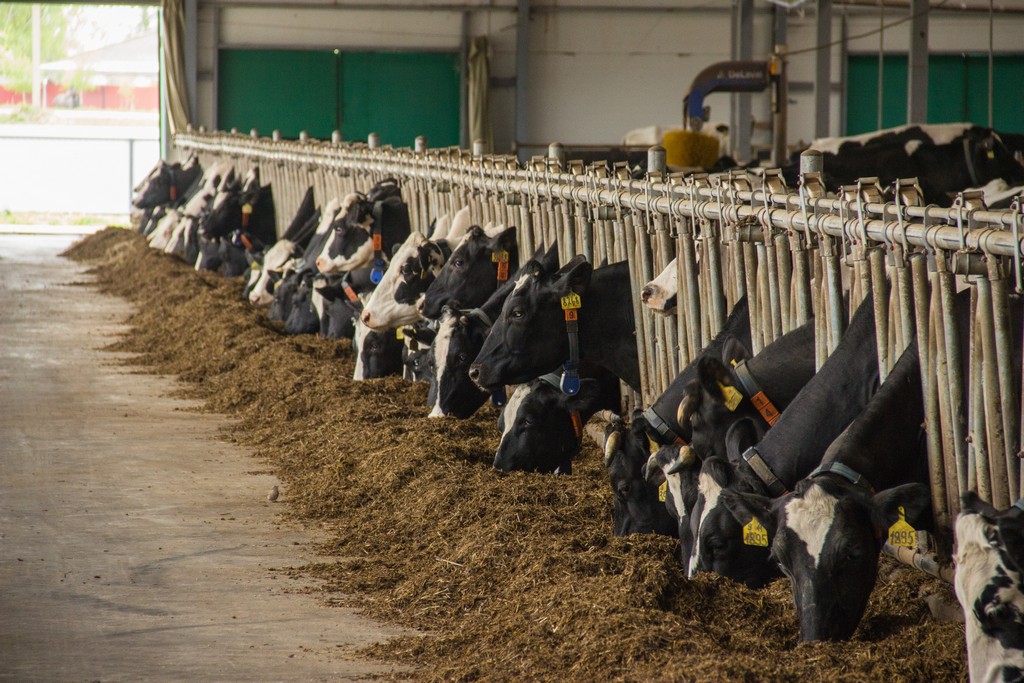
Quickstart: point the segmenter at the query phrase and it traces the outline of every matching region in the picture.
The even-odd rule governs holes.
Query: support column
[[[198,59],[198,0],[185,0],[185,25],[184,60],[186,89],[189,105],[188,120],[194,123],[198,120],[197,111],[197,102],[198,98],[197,89]]]
[[[928,82],[928,20],[929,0],[910,0],[909,11],[911,13],[908,68],[907,124],[927,123]]]
[[[750,93],[738,93],[733,95],[733,112],[731,125],[730,138],[733,142],[732,154],[737,160],[746,161],[751,160],[751,132],[752,110]],[[732,52],[734,60],[751,60],[753,56],[753,21],[754,15],[753,0],[735,0],[733,8]]]
[[[468,61],[470,37],[470,12],[464,10],[461,17],[460,48],[460,144],[461,148],[471,148],[469,137],[468,90]]]
[[[831,47],[822,47],[816,51],[814,88],[815,110],[815,137],[820,138],[830,136],[831,73]],[[821,46],[831,44],[832,0],[818,0],[817,5],[816,30],[816,45]]]
[[[517,0],[516,64],[515,97],[515,138],[516,152],[520,162],[526,161],[526,153],[519,148],[519,144],[528,142],[528,124],[527,111],[528,99],[527,95],[528,83],[529,55],[530,35],[529,37],[530,0]]]

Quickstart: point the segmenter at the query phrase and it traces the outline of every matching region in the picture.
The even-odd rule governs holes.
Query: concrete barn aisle
[[[240,448],[214,438],[224,418],[179,410],[188,403],[164,396],[175,384],[168,378],[133,374],[100,349],[114,339],[130,306],[122,301],[70,283],[89,279],[80,266],[55,256],[75,240],[65,236],[0,235],[0,680],[32,681],[329,680],[364,678],[393,669],[354,658],[351,650],[397,633],[341,609],[320,607],[315,597],[297,593],[305,585],[270,570],[313,560],[305,547],[309,535],[278,520],[280,508],[265,499],[275,479],[266,474],[246,474],[265,467]]]

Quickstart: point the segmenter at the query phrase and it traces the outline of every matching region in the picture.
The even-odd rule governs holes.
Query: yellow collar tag
[[[404,340],[405,336],[402,328],[400,328],[402,327],[396,328],[396,339],[400,340]]]
[[[755,516],[748,524],[743,527],[743,542],[745,545],[767,547],[768,545],[768,535],[766,529]]]
[[[660,485],[658,489],[658,498],[659,502],[665,502],[667,497],[667,481],[663,481]]]
[[[742,394],[732,386],[721,384],[723,383],[718,383],[723,397],[726,408],[731,412],[735,411],[742,400]]]
[[[913,548],[917,546],[916,530],[905,521],[905,510],[903,506],[899,506],[898,511],[898,521],[888,528],[888,543],[895,547],[904,547]]]
[[[581,297],[573,291],[569,294],[560,298],[560,301],[562,310],[568,310],[579,309],[581,306]]]
[[[507,262],[509,259],[509,251],[502,251],[492,252],[491,258],[492,262],[496,263],[501,262]]]

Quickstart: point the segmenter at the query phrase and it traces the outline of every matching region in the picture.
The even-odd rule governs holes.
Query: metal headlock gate
[[[469,205],[474,222],[518,226],[520,262],[557,239],[563,264],[579,252],[595,263],[629,260],[642,384],[640,396],[626,396],[628,403],[650,405],[719,330],[734,302],[748,294],[754,351],[814,317],[818,367],[836,347],[851,313],[870,292],[875,311],[879,365],[883,377],[916,334],[919,341],[933,503],[937,523],[948,532],[962,492],[973,489],[998,508],[1006,508],[1021,496],[1022,388],[1014,384],[1015,351],[1008,306],[1009,296],[1021,292],[1021,197],[1010,210],[986,210],[978,192],[960,193],[951,209],[924,205],[915,179],[897,181],[888,203],[874,177],[843,188],[839,196],[827,196],[819,173],[802,173],[798,191],[788,190],[778,169],[710,175],[649,172],[644,180],[631,179],[626,165],[567,161],[560,145],[552,144],[549,157],[535,157],[523,167],[513,157],[481,155],[457,148],[428,149],[420,137],[414,149],[307,139],[284,141],[220,133],[187,133],[174,137],[180,151],[196,153],[204,164],[228,160],[243,170],[259,164],[262,181],[273,183],[279,231],[289,221],[310,184],[320,205],[388,177],[399,178],[415,227],[425,231],[436,216]],[[679,316],[658,316],[641,304],[640,289],[677,257]],[[953,302],[958,289],[970,288],[970,339],[962,346]],[[650,169],[664,169],[664,150],[651,148]]]

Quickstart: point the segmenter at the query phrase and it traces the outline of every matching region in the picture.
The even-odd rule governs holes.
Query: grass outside
[[[85,226],[106,226],[129,227],[131,217],[127,214],[91,214],[48,212],[14,212],[4,209],[0,209],[0,224],[19,225],[62,225]]]

